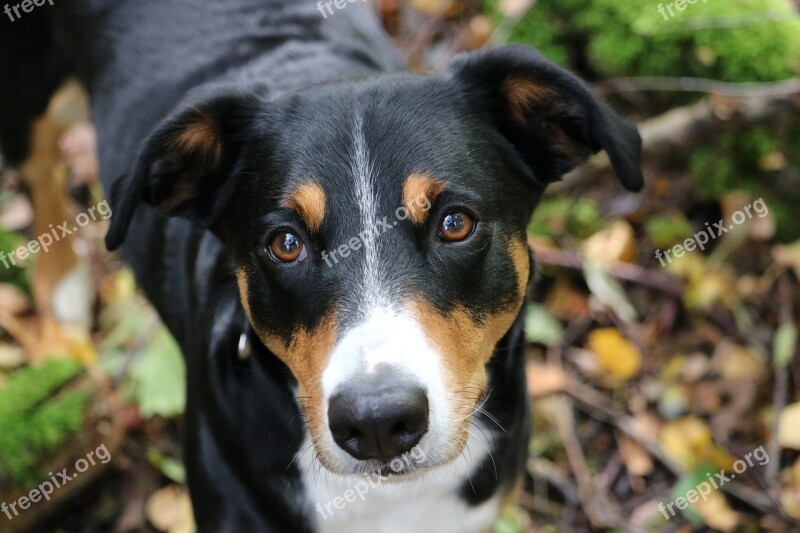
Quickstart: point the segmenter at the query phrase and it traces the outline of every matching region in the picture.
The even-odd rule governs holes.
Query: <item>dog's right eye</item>
[[[296,234],[287,230],[282,230],[275,234],[272,238],[268,248],[268,252],[271,258],[276,261],[282,263],[297,263],[305,259],[307,254],[305,246],[301,238]]]

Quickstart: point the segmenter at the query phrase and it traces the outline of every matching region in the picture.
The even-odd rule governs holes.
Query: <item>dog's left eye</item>
[[[451,242],[458,242],[463,241],[471,236],[475,225],[473,218],[463,210],[456,210],[445,213],[440,222],[438,230],[441,238],[446,241]]]
[[[302,239],[293,232],[286,230],[282,230],[273,236],[268,249],[270,257],[277,261],[283,263],[296,263],[304,260],[307,254],[305,246]]]

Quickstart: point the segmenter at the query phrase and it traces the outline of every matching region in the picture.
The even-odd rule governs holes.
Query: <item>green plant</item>
[[[9,377],[4,388],[0,389],[0,487],[7,485],[14,487],[34,482],[45,474],[38,466],[39,459],[54,451],[71,435],[81,428],[85,406],[91,394],[85,390],[60,390],[81,373],[81,366],[66,360],[50,360],[39,367],[28,367],[17,371]]]

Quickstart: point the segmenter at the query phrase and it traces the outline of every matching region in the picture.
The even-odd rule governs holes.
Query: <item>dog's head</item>
[[[522,45],[457,57],[444,76],[398,75],[310,88],[269,102],[253,94],[231,93],[210,97],[167,120],[145,143],[140,159],[118,202],[107,241],[111,249],[121,244],[136,204],[142,199],[173,216],[183,216],[212,229],[225,244],[235,262],[242,303],[261,341],[290,368],[298,383],[298,397],[320,461],[338,474],[374,471],[418,444],[425,452],[427,467],[454,460],[465,444],[471,415],[487,389],[485,365],[521,310],[530,270],[525,228],[544,187],[600,150],[606,150],[622,184],[632,191],[642,187],[638,132],[595,98],[579,80]]]

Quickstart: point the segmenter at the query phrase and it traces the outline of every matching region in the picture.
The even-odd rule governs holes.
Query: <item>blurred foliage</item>
[[[726,0],[690,5],[682,12],[674,10],[675,16],[665,20],[657,6],[671,2],[643,4],[640,0],[539,0],[514,28],[510,40],[534,45],[554,61],[583,70],[588,64],[600,77],[625,76],[698,76],[730,81],[768,81],[787,78],[800,72],[800,19],[793,15],[793,7],[788,0]],[[759,24],[757,19],[766,15],[785,19]],[[487,6],[496,7],[499,0],[486,0]]]
[[[184,361],[177,343],[160,321],[152,308],[137,295],[135,281],[131,272],[124,270],[112,275],[107,284],[108,289],[103,298],[105,305],[100,317],[100,323],[106,334],[100,345],[100,363],[106,372],[119,378],[125,378],[125,393],[127,398],[138,405],[140,415],[146,418],[157,415],[169,418],[184,413],[186,386],[185,379],[186,372]]]
[[[578,72],[589,79],[604,79],[622,76],[689,76],[736,82],[763,82],[781,80],[800,74],[800,20],[789,0],[737,0],[688,4],[683,12],[673,8],[674,18],[665,9],[670,2],[644,4],[638,0],[539,0],[513,28],[509,40],[533,45],[551,59]],[[778,239],[787,242],[800,238],[800,224],[792,212],[800,200],[798,183],[786,184],[780,168],[800,166],[800,124],[779,131],[761,126],[724,136],[715,147],[698,147],[689,164],[689,170],[696,182],[699,200],[718,199],[724,192],[736,189],[748,191],[763,198],[775,211]],[[652,113],[697,98],[694,94],[663,92],[636,96],[647,100]],[[538,214],[547,218],[560,208],[545,203]],[[535,220],[530,229],[535,233],[551,236],[551,232]],[[499,17],[499,0],[486,0],[485,4]],[[664,7],[667,18],[658,11],[659,4]],[[648,230],[659,230],[655,220]]]
[[[800,189],[796,180],[789,179],[780,171],[789,165],[800,168],[800,123],[796,123],[785,132],[778,132],[763,126],[757,126],[747,131],[723,135],[713,147],[698,147],[693,153],[689,163],[689,170],[697,184],[697,193],[700,200],[717,199],[730,190],[744,190],[756,196],[762,196],[771,209],[776,222],[777,237],[779,241],[788,242],[800,238],[800,223],[796,215],[797,206],[800,202]]]
[[[10,283],[27,292],[27,283],[24,269],[17,266],[12,265],[8,259],[5,260],[9,262],[9,269],[0,261],[0,283]],[[13,250],[24,244],[23,238],[17,233],[0,227],[0,250],[5,251]]]
[[[27,367],[12,374],[0,392],[0,478],[0,485],[19,486],[35,482],[47,472],[36,464],[44,464],[42,457],[55,451],[71,435],[81,428],[85,409],[90,393],[84,390],[61,390],[82,371],[77,363],[61,359],[52,359],[37,367]]]
[[[582,199],[574,199],[561,196],[547,195],[539,205],[529,226],[529,230],[532,234],[552,238],[566,234],[574,238],[582,240],[602,229],[602,220],[596,204],[590,200]]]

